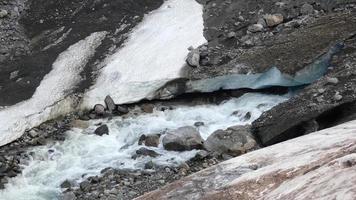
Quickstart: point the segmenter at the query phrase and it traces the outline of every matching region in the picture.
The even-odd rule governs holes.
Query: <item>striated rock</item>
[[[106,96],[104,101],[107,109],[108,109],[109,112],[113,112],[116,108],[116,106],[114,101],[109,95],[107,96]]]
[[[206,140],[204,145],[207,150],[217,155],[228,154],[226,155],[236,156],[241,155],[258,147],[254,139],[252,138],[251,133],[250,126],[236,126],[230,128],[226,130],[218,130],[211,134]]]
[[[269,14],[267,15],[265,15],[264,18],[266,22],[267,26],[271,27],[276,26],[282,23],[284,19],[283,15],[281,14],[272,14],[274,15]]]
[[[185,126],[187,127],[182,127],[175,130],[173,130],[164,135],[162,142],[164,147],[166,150],[177,151],[184,151],[196,149],[202,149],[204,141],[203,140],[196,128],[189,126]]]
[[[177,181],[164,187],[137,198],[139,200],[151,200],[158,199],[163,200],[167,199],[174,200],[188,199],[193,200],[211,200],[215,199],[246,200],[254,199],[258,200],[267,199],[283,200],[286,199],[311,199],[315,200],[336,199],[341,195],[343,200],[353,200],[356,195],[355,187],[356,181],[356,175],[355,171],[356,157],[355,153],[356,145],[356,120],[342,125],[307,135],[243,155],[224,162]]]
[[[102,136],[106,134],[107,135],[109,135],[109,129],[107,125],[102,125],[96,129],[94,133],[97,135]]]

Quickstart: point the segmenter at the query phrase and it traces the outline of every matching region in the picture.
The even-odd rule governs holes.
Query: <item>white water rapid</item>
[[[99,174],[101,170],[107,167],[137,169],[141,168],[151,159],[154,163],[164,165],[176,165],[194,156],[195,151],[180,152],[166,151],[161,146],[152,149],[162,155],[153,159],[148,157],[143,158],[131,159],[131,157],[140,146],[136,143],[142,134],[159,133],[168,129],[175,129],[183,126],[192,125],[196,122],[204,122],[205,125],[198,129],[205,140],[213,131],[235,125],[241,125],[250,123],[261,115],[262,112],[287,99],[287,97],[273,95],[251,94],[244,95],[240,98],[231,100],[224,102],[219,105],[203,105],[191,107],[185,106],[176,107],[172,110],[160,111],[155,110],[153,114],[146,114],[124,118],[118,117],[109,121],[103,120],[99,120],[91,121],[91,126],[86,129],[74,129],[67,132],[67,139],[63,142],[34,148],[30,151],[32,156],[29,164],[25,166],[22,174],[10,180],[5,190],[0,191],[0,199],[5,200],[15,199],[18,200],[51,200],[57,199],[61,192],[60,184],[67,179],[75,181],[80,181],[83,174],[87,177],[91,175]],[[110,135],[98,136],[92,134],[98,122],[103,122],[109,125]],[[251,118],[247,121],[241,120],[246,112],[251,112]],[[232,115],[235,110],[239,110],[242,116]]]

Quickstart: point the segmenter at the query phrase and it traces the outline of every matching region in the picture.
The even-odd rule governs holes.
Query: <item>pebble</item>
[[[264,18],[266,21],[267,26],[272,27],[276,26],[280,24],[284,21],[284,18],[282,14],[272,14],[274,15],[267,14],[269,15],[265,15]]]
[[[8,11],[6,10],[0,10],[0,18],[3,18],[7,16],[8,15]]]
[[[248,32],[249,31],[253,33],[259,32],[263,31],[263,27],[264,29],[263,25],[259,24],[252,24],[254,25],[250,25],[248,28]]]
[[[334,84],[338,84],[339,82],[338,78],[327,77],[326,80],[328,83]]]
[[[333,98],[335,101],[339,101],[343,98],[342,95],[341,96],[339,92],[336,92]]]

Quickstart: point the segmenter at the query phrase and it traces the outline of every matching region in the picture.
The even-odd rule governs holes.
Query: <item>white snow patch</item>
[[[143,21],[133,30],[126,44],[111,57],[106,67],[101,71],[96,83],[86,94],[84,98],[83,107],[88,108],[99,102],[103,101],[106,95],[110,95],[117,103],[124,103],[133,102],[145,98],[149,98],[152,92],[164,85],[168,81],[180,77],[180,72],[185,63],[185,59],[188,53],[188,46],[197,46],[207,41],[203,36],[203,28],[202,6],[194,0],[167,0],[159,9],[154,11],[145,17]]]
[[[43,79],[33,95],[30,99],[19,103],[13,106],[8,107],[0,111],[0,146],[4,145],[17,139],[23,134],[25,130],[35,127],[48,120],[69,112],[73,109],[72,102],[68,95],[73,88],[81,79],[80,74],[89,59],[94,53],[96,48],[101,44],[101,40],[105,37],[106,32],[97,32],[71,46],[65,51],[61,53],[53,64],[53,69]]]

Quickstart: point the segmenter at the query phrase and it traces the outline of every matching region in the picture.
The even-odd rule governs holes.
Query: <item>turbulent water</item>
[[[184,106],[176,107],[172,110],[160,111],[156,110],[151,114],[134,115],[126,118],[118,117],[108,121],[98,120],[90,122],[91,126],[86,129],[74,129],[67,132],[67,139],[63,142],[37,147],[29,151],[29,155],[33,155],[28,164],[24,166],[24,169],[22,174],[10,180],[5,189],[0,194],[0,199],[33,200],[44,200],[57,199],[60,194],[61,190],[59,186],[64,180],[68,180],[80,181],[83,174],[87,176],[98,174],[103,169],[107,167],[138,169],[142,168],[151,158],[140,158],[136,160],[130,159],[134,152],[140,147],[137,143],[139,137],[143,134],[161,133],[168,129],[175,129],[183,126],[192,125],[196,122],[204,122],[205,125],[199,128],[202,137],[206,139],[213,131],[235,125],[239,125],[250,123],[262,114],[262,112],[287,99],[287,97],[283,96],[256,94],[251,93],[243,96],[237,99],[232,99],[217,105],[201,105],[192,107]],[[151,148],[162,155],[152,160],[155,163],[161,165],[177,165],[195,155],[195,151],[179,152],[166,151],[160,146],[157,148]],[[99,122],[107,123],[111,134],[100,137],[92,134]],[[251,112],[251,118],[246,121],[242,118],[247,112]],[[233,112],[238,110],[241,115],[232,115]]]

